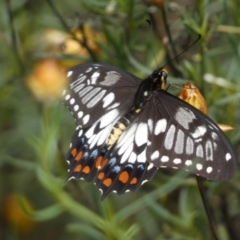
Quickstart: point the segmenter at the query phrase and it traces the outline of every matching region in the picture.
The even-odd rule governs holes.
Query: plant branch
[[[214,224],[213,220],[211,216],[211,211],[210,213],[209,204],[208,206],[205,194],[205,189],[203,184],[203,180],[200,177],[196,176],[196,179],[198,187],[201,197],[202,201],[207,217],[210,224],[210,227],[212,234],[214,240],[219,240],[218,236],[217,235],[216,228]]]
[[[22,74],[26,73],[25,72],[25,68],[19,52],[17,41],[16,30],[15,32],[14,25],[14,18],[11,7],[10,0],[5,0],[8,16],[10,24],[10,31],[11,35],[12,43],[13,48],[12,48],[18,62],[18,64],[20,68]]]
[[[83,39],[82,41],[78,39],[76,35],[72,32],[70,27],[67,24],[64,19],[59,12],[54,4],[52,0],[46,0],[49,5],[51,8],[53,12],[57,17],[60,21],[62,25],[65,29],[68,32],[72,35],[73,39],[80,43],[80,45],[86,49],[91,57],[91,58],[93,61],[97,61],[97,59],[95,55],[89,46],[88,46],[85,34],[84,35],[84,30],[83,26],[79,28],[81,30],[83,35]]]

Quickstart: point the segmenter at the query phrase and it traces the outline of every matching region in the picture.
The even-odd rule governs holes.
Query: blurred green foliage
[[[173,1],[164,1],[166,17],[164,21],[162,8],[149,4],[154,1],[92,0],[50,1],[6,0],[0,2],[0,73],[0,207],[0,239],[7,240],[24,239],[62,239],[169,239],[174,240],[199,239],[212,239],[208,222],[197,187],[195,178],[182,171],[167,171],[159,170],[155,177],[136,192],[120,196],[113,194],[104,201],[100,202],[100,192],[91,184],[80,181],[66,182],[67,172],[65,157],[74,128],[74,120],[61,102],[53,105],[37,101],[26,87],[27,76],[31,73],[36,62],[47,57],[57,58],[67,65],[84,61],[97,61],[118,66],[142,78],[146,76],[154,69],[165,64],[169,72],[169,81],[180,85],[190,80],[202,90],[209,107],[209,116],[217,122],[232,125],[235,129],[227,134],[238,154],[240,149],[240,111],[239,106],[240,90],[240,29],[239,0]],[[239,223],[240,219],[240,211],[239,170],[230,182],[216,183],[206,182],[206,195],[220,240],[240,239]],[[91,54],[67,54],[61,50],[62,44],[57,45],[60,51],[53,51],[44,37],[49,28],[70,34],[60,20],[65,22],[69,30],[87,24],[95,31],[101,34],[102,38],[96,40],[100,49],[98,53],[90,49]],[[202,37],[197,43],[171,63],[166,59],[171,59],[186,48],[197,39],[199,33]],[[172,40],[170,42],[163,21],[167,23]],[[153,35],[147,23],[146,19],[153,21]],[[57,17],[54,7],[58,10],[62,18]],[[12,213],[18,220],[13,220]]]

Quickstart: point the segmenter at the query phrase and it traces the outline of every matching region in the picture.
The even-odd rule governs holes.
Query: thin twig
[[[85,35],[84,34],[83,28],[81,28],[83,36],[83,40],[82,41],[77,38],[74,32],[72,32],[70,27],[67,24],[64,19],[59,12],[54,4],[52,0],[46,0],[49,5],[54,13],[60,21],[62,25],[65,29],[68,32],[72,35],[73,39],[80,43],[80,45],[86,49],[91,57],[91,58],[93,61],[97,61],[97,59],[95,55],[89,46],[88,46]]]
[[[171,33],[169,27],[168,21],[167,19],[165,7],[163,6],[161,9],[162,16],[163,20],[164,27],[168,38],[169,40],[170,45],[172,49],[173,55],[176,56],[177,54],[172,38]],[[177,59],[176,60],[179,64],[179,60]]]
[[[206,200],[205,191],[204,184],[203,186],[203,181],[200,177],[196,176],[196,179],[198,187],[201,197],[203,204],[208,220],[210,224],[210,227],[212,234],[214,240],[219,240],[213,220],[211,216],[210,210]]]
[[[12,48],[17,60],[22,74],[24,74],[25,70],[25,68],[22,59],[21,59],[18,47],[17,40],[16,32],[14,28],[13,15],[11,7],[10,0],[5,0],[8,16],[10,24],[10,28],[12,43]]]
[[[230,237],[230,239],[235,240],[239,239],[239,230],[237,233],[234,227],[234,224],[232,224],[231,217],[229,213],[229,210],[226,196],[228,196],[226,191],[224,191],[220,196],[221,200],[220,205],[221,212],[223,217],[222,220],[225,224],[227,231]]]
[[[172,57],[167,48],[166,49],[166,56],[168,68],[170,68],[173,75],[177,77],[182,77],[182,76],[181,72],[177,69],[171,61],[172,59]],[[161,32],[158,30],[156,21],[158,21],[157,18],[156,13],[149,12],[149,16],[151,20],[153,28],[155,29],[155,32],[160,41],[162,42],[163,37]],[[164,28],[168,27],[168,31],[167,28],[165,31],[171,36],[168,26],[168,24],[166,24],[166,17],[165,15],[165,20],[163,17],[164,27]],[[169,39],[173,39],[170,37],[168,36]],[[176,53],[175,56],[177,55]],[[173,45],[172,43],[171,45]]]

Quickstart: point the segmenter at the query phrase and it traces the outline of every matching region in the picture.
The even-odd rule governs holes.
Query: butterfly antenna
[[[198,34],[198,38],[191,44],[185,49],[177,55],[172,59],[162,66],[161,68],[163,68],[171,62],[172,62],[180,56],[195,44],[200,40],[201,36],[202,35]],[[148,19],[146,19],[147,22],[151,28],[151,34],[153,38],[153,29],[152,22]],[[156,67],[157,66],[159,67],[157,62],[155,53],[152,45],[151,49],[153,53],[154,58],[156,63]]]
[[[146,20],[149,25],[151,29],[151,34],[153,39],[153,29],[152,22],[148,19],[146,19]],[[153,45],[151,45],[151,49],[155,60],[156,66],[159,68],[156,57],[153,47]]]
[[[180,56],[195,44],[200,40],[201,36],[202,35],[198,34],[198,38],[191,44],[185,49],[181,52],[168,62],[161,67],[163,68],[171,62],[172,62]]]

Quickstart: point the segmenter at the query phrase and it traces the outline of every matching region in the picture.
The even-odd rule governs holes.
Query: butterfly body
[[[149,77],[142,81],[135,76],[113,66],[102,64],[83,64],[68,70],[68,75],[71,80],[69,90],[64,91],[65,103],[72,113],[76,121],[77,128],[73,136],[72,141],[67,157],[69,165],[69,179],[82,179],[86,181],[94,181],[96,185],[102,192],[102,198],[106,197],[111,191],[121,194],[127,191],[135,191],[145,182],[152,178],[158,168],[165,167],[185,169],[213,181],[221,181],[229,179],[233,176],[236,166],[236,156],[228,139],[213,121],[205,115],[190,105],[167,92],[163,88],[166,83],[167,73],[164,69],[155,70]]]

